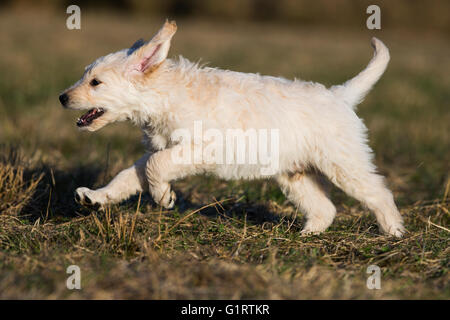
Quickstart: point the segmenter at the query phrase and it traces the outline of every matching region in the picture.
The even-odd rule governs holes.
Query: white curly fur
[[[273,175],[287,197],[306,214],[307,221],[303,232],[312,233],[322,232],[332,223],[336,210],[313,173],[319,171],[345,192],[363,203],[374,212],[382,231],[400,237],[404,231],[402,220],[392,196],[372,162],[372,152],[367,144],[366,127],[353,110],[384,72],[389,60],[389,51],[380,40],[372,38],[375,55],[365,70],[344,84],[329,88],[317,83],[235,72],[200,66],[181,57],[176,60],[166,59],[172,37],[176,30],[175,23],[166,22],[157,35],[147,43],[136,43],[133,47],[102,57],[87,68],[81,80],[63,93],[69,98],[63,105],[75,109],[103,108],[106,113],[81,129],[94,131],[111,122],[129,120],[142,128],[149,151],[130,168],[123,171],[105,187],[97,190],[82,188],[76,189],[76,197],[83,204],[105,204],[120,201],[140,191],[150,191],[155,201],[169,209],[175,203],[175,194],[170,188],[170,182],[189,175],[208,172],[226,179],[250,179],[261,178],[261,166],[253,164],[177,164],[172,161],[171,152],[178,142],[171,140],[172,132],[181,128],[192,131],[194,122],[201,120],[204,130],[212,128],[224,132],[230,128],[243,129],[279,129],[279,168]],[[89,82],[94,78],[101,82],[94,87]]]

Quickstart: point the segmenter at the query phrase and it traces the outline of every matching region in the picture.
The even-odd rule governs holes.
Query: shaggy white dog
[[[106,186],[97,190],[78,188],[75,193],[76,200],[85,205],[102,205],[121,201],[138,192],[149,190],[155,201],[165,208],[172,208],[176,197],[169,184],[173,180],[200,173],[212,173],[224,179],[250,179],[272,177],[276,179],[286,196],[306,214],[305,234],[323,232],[333,221],[336,210],[317,180],[314,172],[320,172],[345,192],[363,203],[374,212],[381,228],[385,233],[400,237],[404,231],[402,220],[390,192],[372,162],[372,153],[367,144],[366,128],[354,110],[385,70],[389,60],[389,51],[380,40],[372,38],[375,55],[365,70],[345,83],[328,89],[321,84],[201,67],[182,58],[176,60],[166,59],[176,27],[175,22],[166,22],[159,32],[148,42],[138,41],[132,47],[100,58],[87,67],[82,79],[58,97],[65,108],[90,110],[78,119],[77,127],[94,132],[110,122],[130,120],[143,129],[148,152],[131,167],[122,171]],[[278,157],[272,172],[264,173],[262,163],[210,162],[197,155],[192,161],[178,162],[174,156],[182,145],[187,150],[194,150],[198,142],[183,138],[174,138],[177,131],[182,130],[195,137],[195,124],[200,121],[203,129],[225,135],[228,129],[237,129],[246,132],[251,129],[276,131],[278,142],[272,151]],[[227,150],[223,141],[215,151]],[[244,149],[250,151],[251,143]]]

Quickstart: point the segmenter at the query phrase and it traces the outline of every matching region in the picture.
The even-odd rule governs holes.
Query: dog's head
[[[131,48],[119,51],[100,58],[86,68],[82,78],[71,87],[65,90],[59,97],[61,104],[68,109],[89,110],[78,119],[77,126],[81,129],[92,131],[98,130],[109,123],[133,118],[134,114],[138,110],[140,102],[139,98],[143,82],[150,81],[149,77],[166,59],[170,45],[171,38],[175,33],[177,28],[175,22],[166,22],[156,35],[147,43],[139,39]]]

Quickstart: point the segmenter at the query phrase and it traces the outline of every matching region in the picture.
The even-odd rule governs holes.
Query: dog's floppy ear
[[[145,42],[142,38],[138,40],[128,49],[127,54],[129,56],[135,52],[138,49],[144,45],[145,45]]]
[[[177,29],[175,21],[168,22],[167,19],[163,26],[159,31],[147,44],[139,41],[134,44],[128,51],[130,62],[130,67],[132,71],[137,71],[145,73],[157,67],[166,59],[170,46],[171,39],[175,33]]]

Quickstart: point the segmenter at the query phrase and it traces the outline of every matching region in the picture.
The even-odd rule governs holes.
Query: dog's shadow
[[[177,197],[176,207],[172,210],[183,215],[195,211],[197,215],[201,215],[210,219],[217,219],[221,217],[226,219],[231,218],[239,219],[243,224],[245,219],[248,223],[260,225],[266,223],[279,223],[281,219],[280,215],[272,212],[268,206],[260,203],[256,203],[237,201],[240,197],[236,195],[227,197],[223,196],[214,201],[207,202],[195,201],[190,200],[189,191],[180,192],[175,186],[175,190]],[[140,195],[135,195],[124,201],[120,204],[129,207],[136,206],[137,201],[141,201],[141,206],[148,204],[155,210],[160,210],[160,207],[154,202],[149,193]],[[171,214],[171,210],[165,214]]]
[[[272,212],[268,205],[259,201],[256,202],[245,200],[249,198],[246,193],[242,193],[242,189],[237,195],[233,190],[233,188],[229,189],[224,193],[219,191],[219,196],[212,201],[207,201],[203,199],[208,197],[208,190],[195,190],[195,188],[189,188],[182,192],[178,191],[176,183],[174,186],[177,196],[176,210],[181,213],[190,212],[198,210],[196,214],[204,216],[211,219],[216,219],[220,217],[227,219],[234,218],[244,223],[245,219],[248,223],[260,225],[267,223],[279,223],[282,218],[279,214]],[[196,197],[191,197],[192,192],[196,193],[200,192],[205,194],[202,200],[189,200]],[[194,185],[198,180],[203,178],[202,176],[196,176],[192,181]],[[186,178],[187,182],[189,183],[190,178]],[[211,180],[211,176],[205,178]]]
[[[105,173],[101,166],[97,164],[79,165],[65,169],[58,169],[54,166],[45,163],[28,169],[25,165],[23,176],[24,183],[29,183],[41,175],[43,176],[30,195],[18,214],[23,220],[33,223],[38,219],[53,219],[55,223],[64,222],[80,215],[87,215],[93,212],[91,208],[85,208],[76,203],[74,196],[74,192],[77,187],[84,186],[93,187],[100,181],[105,182]],[[176,208],[177,212],[182,214],[198,210],[197,214],[213,219],[220,217],[233,217],[254,224],[263,224],[267,222],[272,222],[276,223],[280,221],[280,215],[273,213],[265,204],[238,201],[238,196],[227,197],[223,196],[217,199],[217,203],[212,202],[190,201],[189,190],[180,191],[175,187],[177,197]],[[140,195],[141,207],[150,205],[151,210],[159,210],[158,206],[152,199],[148,192]],[[135,206],[140,198],[137,194],[127,200],[123,201],[118,205],[129,208]],[[1,159],[12,165],[18,165],[18,159],[9,160]]]
[[[20,216],[25,219],[30,221],[34,221],[39,218],[60,218],[64,217],[71,218],[86,213],[74,200],[74,192],[77,187],[87,185],[93,185],[101,177],[102,173],[101,167],[97,165],[78,166],[62,170],[46,164],[43,164],[39,166],[24,170],[23,179],[28,183],[34,180],[42,174],[42,177],[33,192],[28,198],[28,200],[20,211]]]

